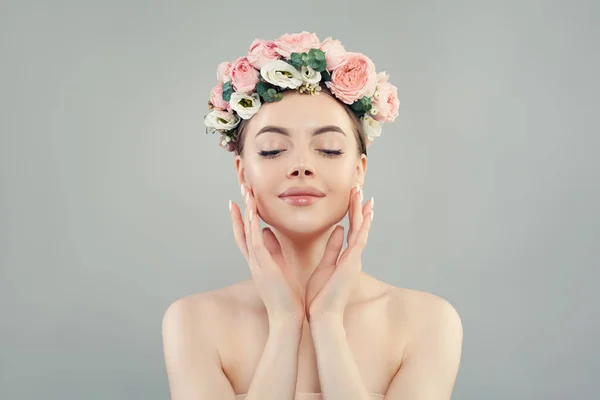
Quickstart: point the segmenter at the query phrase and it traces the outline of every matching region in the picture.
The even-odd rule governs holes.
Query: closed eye
[[[339,150],[332,150],[322,149],[318,151],[322,152],[326,157],[334,157],[343,154],[343,151]]]
[[[258,154],[262,157],[269,158],[273,158],[277,156],[277,155],[286,150],[270,150],[268,151],[259,151]]]
[[[268,158],[273,158],[278,156],[278,155],[287,150],[263,150],[258,152],[258,153],[261,157]],[[320,152],[326,157],[330,158],[338,156],[344,153],[341,149],[337,150],[321,149],[317,150]]]

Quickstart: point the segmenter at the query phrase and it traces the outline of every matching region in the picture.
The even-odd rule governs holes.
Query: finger
[[[361,191],[360,191],[355,195],[355,199],[352,207],[353,209],[353,216],[351,220],[352,231],[349,235],[347,241],[348,247],[352,246],[356,238],[357,233],[363,222],[363,214],[361,211],[362,206]]]
[[[366,245],[374,213],[373,208],[374,200],[372,197],[371,200],[364,205],[363,210],[363,221],[360,229],[357,233],[353,246],[359,251],[362,252],[362,251]]]
[[[260,226],[260,219],[257,212],[255,199],[252,192],[247,194],[248,201],[249,227],[252,245],[252,251],[259,265],[263,268],[271,266],[270,260],[268,259],[270,255],[267,254],[267,250],[265,246]]]
[[[265,227],[262,231],[263,240],[265,247],[277,265],[281,270],[288,282],[294,289],[299,297],[303,297],[303,291],[300,283],[294,275],[292,270],[286,265],[280,243],[272,231],[269,227]]]
[[[249,258],[249,264],[251,264],[251,267],[258,266],[257,260],[254,251],[254,247],[252,239],[251,230],[251,226],[249,218],[250,214],[250,209],[248,203],[248,197],[249,195],[247,191],[244,198],[245,203],[244,222],[246,240],[246,244],[248,252]]]
[[[329,238],[321,261],[319,264],[321,266],[327,266],[336,265],[341,250],[343,246],[344,232],[344,227],[339,225],[338,225],[333,231]]]
[[[282,251],[281,246],[275,235],[269,227],[265,227],[262,231],[262,235],[264,244],[267,249],[273,258],[280,266],[285,264]]]
[[[348,207],[348,214],[349,220],[351,220],[353,215],[353,209],[352,204],[353,206],[353,201],[355,193],[359,191],[360,187],[357,183],[352,189],[350,195]]]
[[[244,225],[239,206],[235,202],[231,202],[231,208],[230,215],[232,220],[233,230],[235,241],[246,260],[248,260],[248,252],[246,242],[246,238]]]
[[[359,185],[358,184],[352,188],[350,195],[349,203],[348,208],[348,217],[349,223],[348,238],[349,238],[353,231],[353,225],[354,207],[353,207],[355,199],[356,194],[360,189]]]

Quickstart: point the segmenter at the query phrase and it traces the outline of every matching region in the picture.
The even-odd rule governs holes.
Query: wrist
[[[311,316],[309,322],[311,329],[318,328],[323,328],[327,329],[334,328],[343,328],[343,316],[336,314],[320,314],[318,315]]]
[[[300,319],[295,317],[285,317],[287,318],[269,319],[269,333],[278,333],[280,332],[288,334],[296,332],[302,332],[304,322],[304,318]]]

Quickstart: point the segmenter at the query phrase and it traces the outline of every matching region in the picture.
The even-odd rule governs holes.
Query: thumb
[[[322,259],[319,265],[329,266],[336,264],[341,250],[343,245],[344,233],[344,226],[337,225],[330,237],[327,243],[325,251]]]

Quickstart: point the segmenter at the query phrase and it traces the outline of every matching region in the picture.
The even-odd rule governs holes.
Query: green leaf
[[[291,53],[291,57],[288,61],[291,65],[298,69],[300,69],[303,64],[304,66],[304,61],[302,57],[303,56],[298,53],[297,53],[293,52],[295,53]]]
[[[306,54],[306,64],[315,70],[321,72],[326,70],[326,62],[325,53],[319,49],[314,48],[309,50],[309,52],[303,54]]]
[[[371,100],[370,98],[366,96],[354,102],[350,107],[359,118],[367,112],[371,110],[372,106]]]
[[[329,81],[331,80],[331,76],[329,72],[326,70],[324,71],[320,71],[321,73],[321,77],[322,77],[321,81],[324,82]]]
[[[222,97],[224,101],[225,101],[229,102],[231,97],[231,96],[235,91],[230,81],[226,82],[225,82],[222,87],[223,91]]]
[[[263,94],[269,89],[270,85],[267,83],[263,81],[260,81],[256,86],[256,91],[261,97],[265,95]]]
[[[325,60],[325,54],[322,50],[314,48],[309,50],[308,55],[312,58],[321,61]]]
[[[307,64],[316,71],[321,72],[322,72],[326,70],[326,61],[324,60],[319,60],[312,58],[310,59],[309,59]]]
[[[278,93],[275,89],[271,88],[270,88],[264,93],[263,97],[264,101],[268,103],[275,102],[281,100],[283,96],[282,93]]]

